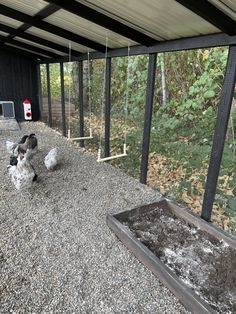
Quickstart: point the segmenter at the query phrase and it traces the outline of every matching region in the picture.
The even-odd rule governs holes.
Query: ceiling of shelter
[[[45,0],[0,0],[0,44],[3,49],[17,48],[16,52],[23,51],[37,58],[57,58],[68,55],[70,41],[71,45],[71,54],[75,56],[91,51],[105,51],[107,42],[108,49],[118,48],[137,45],[150,46],[161,42],[175,39],[193,37],[223,32],[229,35],[236,35],[236,0],[230,0],[140,0]]]

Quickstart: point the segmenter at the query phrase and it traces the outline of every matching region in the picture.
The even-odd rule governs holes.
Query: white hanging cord
[[[124,136],[123,153],[116,155],[103,158],[101,158],[101,150],[103,127],[103,107],[102,105],[101,112],[101,122],[102,120],[101,129],[100,138],[97,161],[100,162],[111,160],[127,156],[127,129],[128,113],[129,93],[129,76],[130,74],[129,69],[130,51],[130,47],[128,43],[127,64],[127,82],[126,93],[125,108],[124,106],[125,114],[125,123]],[[105,98],[105,83],[106,65],[107,53],[108,39],[106,36],[106,49],[105,58],[104,77],[104,81],[103,90],[104,100]],[[105,104],[105,99],[104,102]],[[103,101],[102,104],[103,106]]]
[[[89,105],[89,127],[90,137],[94,136],[92,134],[92,114],[91,97],[91,85],[90,68],[90,54],[88,50],[88,81],[89,95],[88,99]]]
[[[128,113],[129,95],[129,82],[130,72],[129,68],[130,54],[130,45],[128,44],[127,62],[127,67],[126,88],[126,93],[125,110],[125,121],[124,138],[124,152],[126,155],[127,141],[127,135],[128,117]]]
[[[71,134],[70,128],[71,124],[71,81],[69,77],[69,86],[68,101],[69,116],[68,123],[68,137],[70,140]],[[71,61],[71,41],[69,41],[69,64]]]
[[[103,87],[102,93],[101,110],[101,124],[100,133],[99,146],[98,155],[101,155],[102,142],[103,128],[104,110],[106,100],[105,93],[106,74],[106,63],[107,59],[108,43],[108,35],[106,35],[105,55],[104,62],[105,62],[104,69]]]

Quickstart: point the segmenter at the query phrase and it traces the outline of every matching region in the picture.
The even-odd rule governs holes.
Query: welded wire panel
[[[1,4],[4,5],[5,5],[11,8],[32,16],[36,14],[48,5],[48,3],[42,0],[33,1],[31,0],[1,0]]]
[[[63,38],[63,37],[58,36],[43,30],[39,29],[35,27],[31,27],[25,32],[34,35],[53,42],[64,46],[67,47],[69,46],[69,42],[68,40]],[[71,48],[78,51],[78,52],[82,52],[84,53],[88,51],[88,50],[91,51],[93,50],[76,43],[72,42],[71,43]],[[69,47],[68,50],[69,52]]]
[[[156,1],[150,0],[131,0],[127,1],[119,0],[114,1],[106,0],[95,0],[81,1],[77,1],[91,6],[92,8],[97,9],[110,16],[158,40],[169,39],[174,39],[183,37],[198,36],[196,35],[216,33],[220,31],[218,29],[200,17],[173,0],[160,0]]]
[[[234,0],[209,0],[209,2],[210,2],[223,12],[229,16],[236,21],[236,1]]]
[[[59,10],[44,20],[54,25],[59,26],[63,28],[72,32],[80,34],[80,35],[100,43],[105,43],[106,33],[109,37],[109,46],[112,48],[116,48],[126,46],[129,44],[132,45],[136,44],[136,42],[130,40],[114,32],[110,31],[107,32],[107,29],[78,16],[64,10]]]

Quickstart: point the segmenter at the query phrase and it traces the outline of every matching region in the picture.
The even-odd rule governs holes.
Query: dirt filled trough
[[[166,204],[166,202],[161,202],[159,206],[153,206],[147,210],[139,210],[129,215],[124,215],[119,219],[122,224],[130,229],[134,236],[146,246],[191,289],[204,300],[218,313],[236,313],[236,249],[232,247],[226,242],[202,230],[196,226],[175,215]]]

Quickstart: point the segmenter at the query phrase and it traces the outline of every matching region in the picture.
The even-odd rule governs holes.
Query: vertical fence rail
[[[143,141],[142,148],[141,169],[140,172],[140,182],[146,185],[147,181],[148,161],[149,149],[150,139],[151,123],[152,119],[153,103],[154,89],[155,81],[156,63],[157,55],[155,54],[149,54],[148,76],[147,79],[146,101],[145,111],[144,122]]]
[[[220,167],[224,146],[228,123],[232,102],[235,85],[236,77],[236,46],[230,46],[229,51],[226,72],[222,89],[220,101],[218,111],[215,131],[214,134],[212,149],[211,154],[208,171],[206,185],[203,202],[201,217],[207,221],[210,221],[211,217],[211,214],[215,196]]]
[[[42,97],[42,93],[41,76],[40,65],[41,64],[37,63],[37,96],[39,108],[39,119],[43,118],[42,117],[43,108]]]
[[[105,81],[106,79],[105,86],[105,149],[104,153],[105,157],[109,157],[110,155],[110,122],[111,102],[110,95],[111,91],[111,58],[106,58],[106,70]]]
[[[48,110],[49,118],[48,123],[49,127],[52,127],[52,111],[51,100],[51,96],[50,79],[50,73],[49,64],[46,64],[47,80],[47,84],[48,100]]]
[[[62,121],[62,130],[63,136],[66,136],[66,127],[65,110],[65,96],[64,79],[64,63],[62,62],[60,62],[60,73],[61,89],[61,105]]]
[[[84,137],[84,109],[83,92],[83,61],[79,61],[78,63],[79,77],[79,108],[80,126],[80,137]],[[80,147],[84,147],[84,140],[80,140]],[[88,63],[88,67],[90,66]]]

